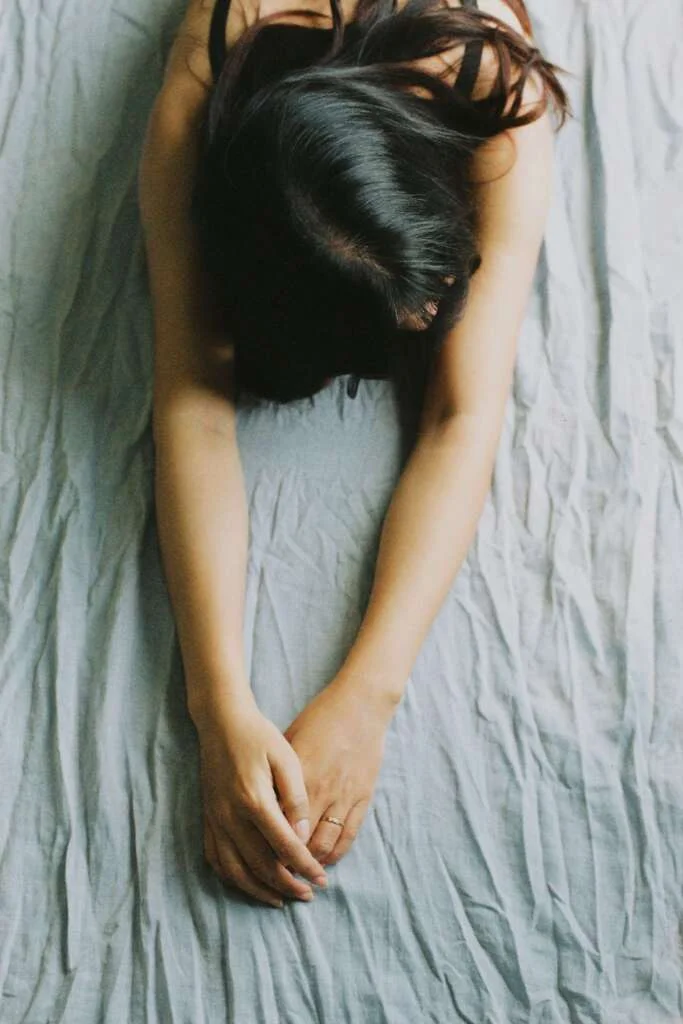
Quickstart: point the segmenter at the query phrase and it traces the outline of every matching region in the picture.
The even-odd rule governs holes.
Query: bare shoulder
[[[514,2],[511,4],[506,2],[506,0],[478,0],[478,8],[482,13],[491,15],[505,22],[513,29],[526,38],[528,42],[533,42],[533,37],[526,32],[519,18],[514,11]]]
[[[553,129],[547,108],[530,123],[510,129],[491,138],[478,148],[473,160],[473,180],[477,183],[480,228],[489,239],[500,239],[532,233],[533,238],[537,236],[546,213],[550,195],[553,155]],[[518,33],[534,48],[536,43],[505,0],[479,0],[479,9],[486,15],[493,15]],[[488,44],[484,48],[479,74],[474,91],[475,98],[487,96],[494,84],[499,68],[499,58],[494,47]],[[523,88],[519,113],[537,105],[543,96],[543,83],[535,69],[528,75]],[[513,70],[512,81],[516,80],[517,74]]]
[[[473,89],[473,98],[478,99],[485,97],[490,93],[496,79],[499,69],[499,59],[495,48],[488,43],[483,49],[478,77]],[[513,10],[511,5],[504,0],[478,0],[478,9],[485,15],[491,15],[498,20],[503,22],[520,35],[531,45],[535,45],[533,36],[528,33]],[[539,97],[532,83],[525,90],[524,103],[533,102]]]
[[[519,35],[532,47],[536,47],[536,41],[525,29],[512,7],[521,0],[512,0],[511,4],[503,0],[478,0],[478,7],[482,14],[491,14]],[[487,96],[494,86],[499,73],[500,59],[495,47],[488,44],[483,49],[479,71],[472,93],[475,99]],[[536,104],[543,94],[543,87],[534,73],[527,78],[522,94],[521,111],[526,106]],[[513,83],[516,77],[513,69],[512,79]]]
[[[466,49],[463,43],[459,42],[433,57],[418,59],[414,65],[430,72],[435,73],[451,84],[457,80]],[[496,80],[499,68],[499,60],[497,52],[493,45],[486,43],[482,50],[477,77],[471,92],[472,98],[476,100],[488,96]],[[505,0],[479,0],[476,9],[483,17],[491,15],[498,21],[502,21],[533,45],[533,39],[528,35],[519,19]],[[449,6],[457,10],[463,7],[461,0],[446,0]],[[522,0],[511,0],[511,4],[518,4]],[[447,73],[444,78],[444,67]]]
[[[174,91],[183,94],[205,96],[212,84],[212,78],[208,47],[211,20],[216,0],[189,0],[170,52],[165,69],[164,88],[165,92]],[[228,0],[229,4],[226,31],[226,46],[232,47],[256,18],[256,0]]]

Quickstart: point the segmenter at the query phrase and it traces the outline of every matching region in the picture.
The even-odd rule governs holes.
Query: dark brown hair
[[[327,31],[282,23],[283,12],[261,19],[244,32],[218,68],[205,119],[194,205],[202,252],[223,306],[226,325],[235,346],[238,395],[246,390],[255,399],[286,402],[313,395],[332,374],[386,368],[395,386],[404,437],[404,458],[413,444],[424,388],[435,350],[463,312],[470,277],[480,262],[476,244],[471,156],[486,139],[539,118],[551,102],[562,125],[570,112],[568,97],[556,74],[564,70],[546,60],[535,46],[500,19],[479,10],[448,7],[445,0],[411,0],[399,11],[394,0],[359,0],[354,21],[345,26],[339,0],[332,0],[332,29]],[[459,42],[495,57],[495,76],[487,95],[478,97],[408,63],[447,51]],[[403,316],[420,316],[431,301],[439,312],[424,330],[405,330]],[[520,113],[524,85],[533,73],[541,86],[539,101]],[[532,31],[522,0],[505,0],[527,33]],[[317,13],[298,8],[288,13],[319,19]]]

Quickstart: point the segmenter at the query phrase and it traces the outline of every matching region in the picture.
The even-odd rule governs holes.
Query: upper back
[[[280,26],[299,27],[299,32],[290,31],[286,43],[273,48],[273,59],[287,57],[287,47],[297,50],[308,32],[319,39],[331,30],[329,8],[318,0],[316,6],[321,16],[321,25],[313,28],[299,16],[286,14],[297,7],[296,0],[189,0],[185,16],[179,28],[166,65],[164,89],[167,93],[176,93],[180,102],[202,107],[226,55],[246,30],[260,18],[282,11],[283,21],[272,24],[275,29]],[[441,54],[415,61],[415,66],[426,71],[443,75],[445,66],[449,69],[444,80],[463,88],[476,99],[488,93],[497,72],[497,59],[491,47],[472,42],[467,48],[459,43]],[[494,15],[533,42],[509,4],[521,5],[521,0],[446,0],[451,7],[477,9],[484,14]],[[357,0],[348,0],[342,5],[347,25],[353,21]],[[397,6],[400,10],[408,0],[397,0]]]
[[[320,12],[321,24],[311,28],[311,20],[287,13],[297,6],[289,0],[215,0],[209,35],[209,54],[215,80],[228,50],[247,27],[251,27],[258,19],[280,13],[284,16],[282,22],[276,21],[270,25],[301,28],[301,32],[296,33],[297,45],[307,32],[318,38],[331,31],[332,18],[327,4],[312,5]],[[497,58],[492,49],[478,42],[465,45],[459,43],[435,56],[413,61],[414,65],[425,71],[441,75],[447,83],[463,89],[475,99],[488,94],[497,73]],[[531,41],[533,41],[512,9],[511,3],[524,10],[523,0],[446,0],[450,7],[465,8],[496,16]],[[353,24],[358,0],[349,0],[341,5],[346,25]],[[293,47],[294,34],[289,33],[285,44],[280,43],[276,51],[281,58],[285,56],[287,43]],[[409,0],[396,0],[397,10],[401,10]]]

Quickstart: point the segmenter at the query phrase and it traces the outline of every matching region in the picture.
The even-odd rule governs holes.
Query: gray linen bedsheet
[[[144,127],[182,4],[177,0],[6,0],[0,10],[0,314],[1,320],[0,495],[3,553],[0,574],[0,1021],[4,1024],[427,1024],[659,1024],[683,1020],[682,949],[683,799],[683,7],[678,0],[528,0],[545,54],[574,73],[567,83],[576,115],[558,137],[553,206],[520,341],[518,362],[491,489],[474,542],[423,647],[391,727],[373,802],[350,854],[330,870],[330,887],[313,901],[273,912],[223,887],[202,859],[197,736],[187,714],[181,665],[155,530],[150,422],[152,329],[134,179]],[[333,675],[354,637],[372,578],[379,532],[397,475],[397,423],[388,382],[364,380],[354,401],[340,378],[320,396],[286,409],[240,410],[239,433],[252,525],[245,636],[257,703],[282,729]]]

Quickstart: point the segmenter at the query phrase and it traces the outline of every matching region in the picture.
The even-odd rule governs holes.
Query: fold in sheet
[[[314,902],[272,911],[223,886],[203,859],[197,737],[187,714],[181,662],[156,534],[151,434],[152,323],[135,188],[141,140],[182,3],[135,0],[30,4],[8,0],[2,14],[0,189],[2,195],[0,513],[5,556],[0,577],[0,719],[3,723],[0,798],[0,1021],[61,1024],[221,1022],[247,1024],[671,1024],[683,1021],[681,899],[683,872],[683,295],[679,284],[683,255],[683,9],[677,0],[527,0],[539,44],[548,57],[574,74],[565,80],[576,116],[557,137],[554,198],[526,317],[492,485],[472,546],[421,650],[387,737],[385,758],[361,832]],[[282,729],[334,675],[354,638],[370,588],[381,527],[399,472],[397,420],[388,381],[338,378],[308,402],[238,412],[238,436],[251,522],[244,633],[252,685],[261,709]]]

